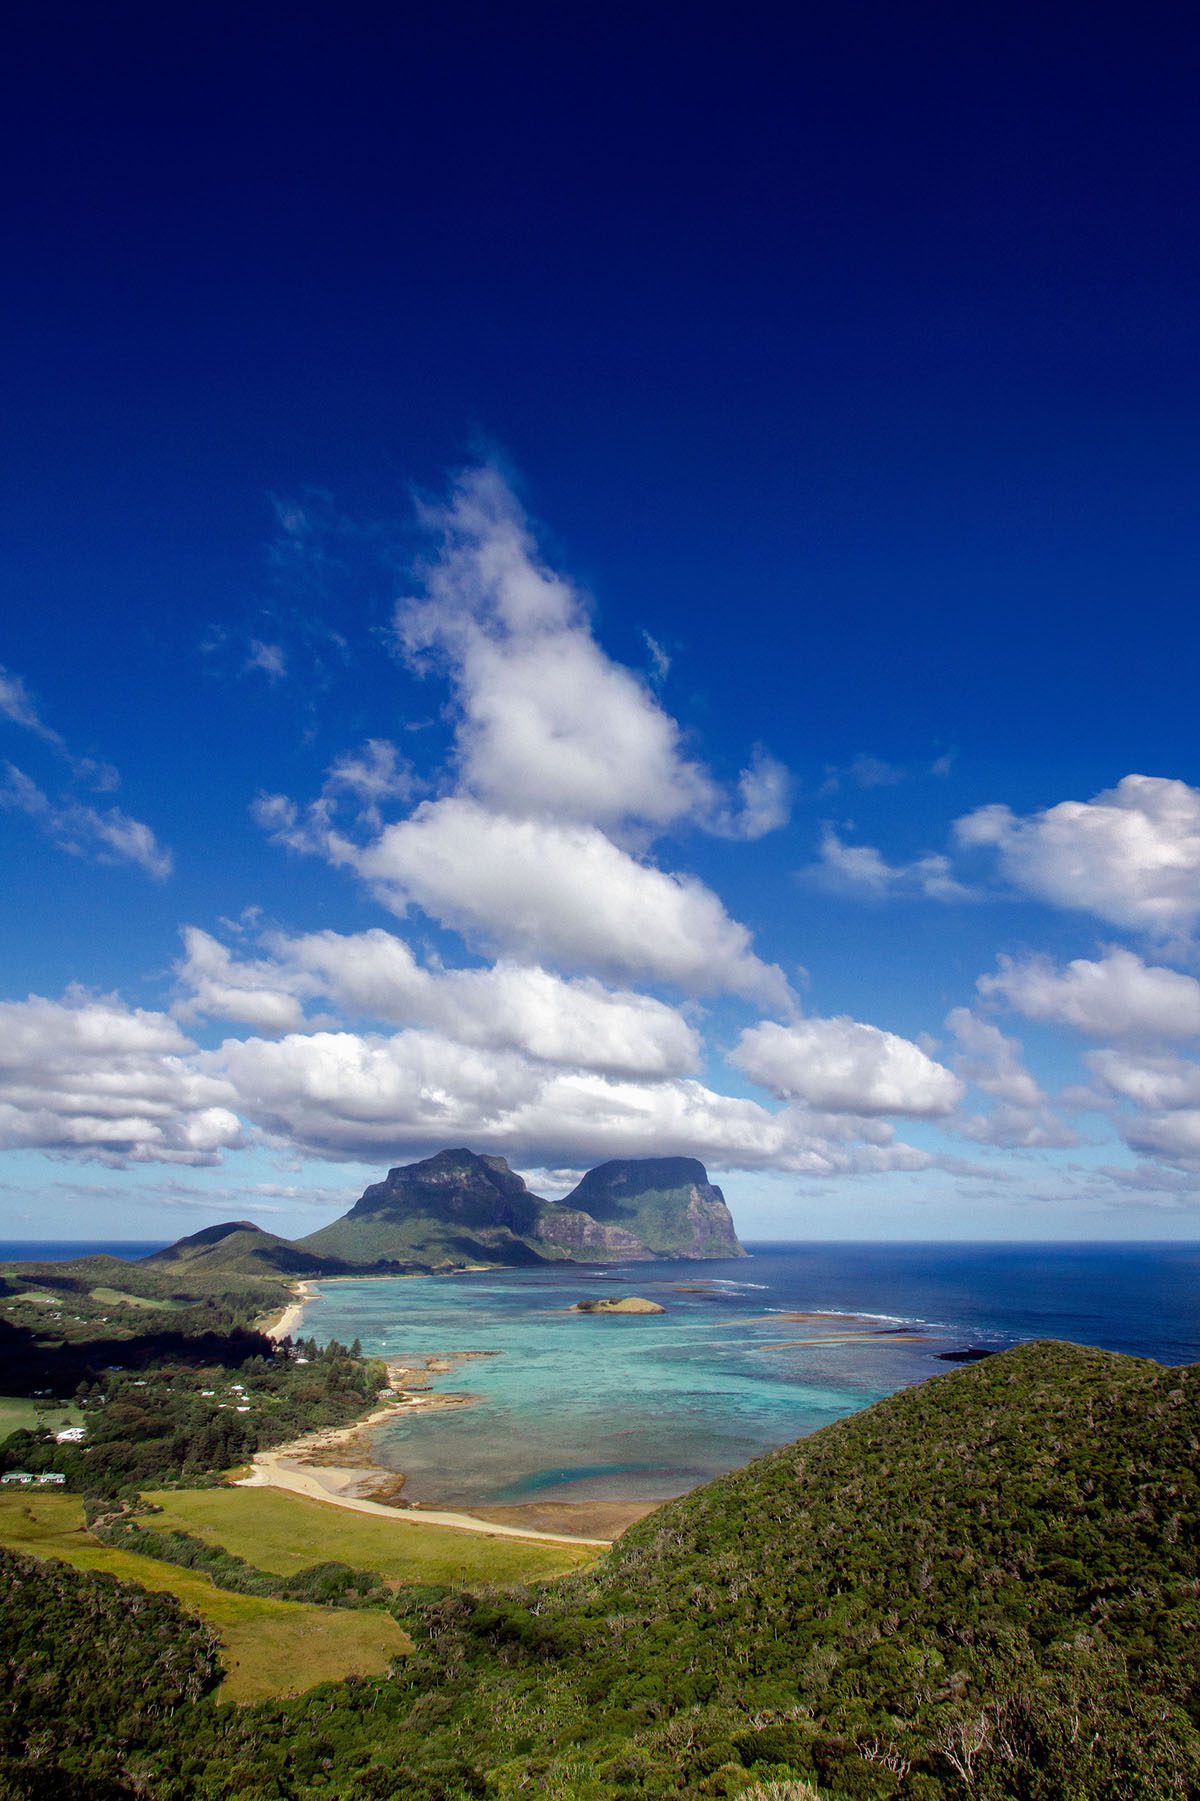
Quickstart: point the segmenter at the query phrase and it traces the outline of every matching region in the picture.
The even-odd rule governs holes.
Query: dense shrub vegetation
[[[321,1801],[456,1801],[544,1794],[561,1801],[788,1792],[803,1783],[854,1801],[1189,1801],[1200,1796],[1200,1703],[1198,1699],[1200,1370],[1178,1370],[1062,1345],[1032,1345],[900,1394],[665,1507],[632,1529],[598,1566],[541,1589],[432,1597],[406,1620],[419,1649],[388,1677],[317,1690],[292,1702],[236,1711],[201,1701],[139,1724],[138,1792],[165,1801],[233,1796]],[[111,1674],[113,1717],[124,1717],[127,1687],[119,1669]]]
[[[161,1734],[181,1704],[198,1700],[219,1681],[215,1640],[210,1631],[171,1598],[116,1581],[0,1549],[0,1797],[40,1801],[133,1794],[127,1783],[137,1770],[137,1747]]]

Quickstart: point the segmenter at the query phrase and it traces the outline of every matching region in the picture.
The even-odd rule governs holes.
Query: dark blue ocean
[[[50,1261],[68,1261],[80,1257],[101,1254],[107,1254],[132,1260],[147,1256],[166,1247],[169,1241],[115,1241],[107,1240],[63,1241],[59,1240],[41,1241],[30,1240],[14,1241],[0,1241],[0,1262],[13,1261],[45,1262]]]
[[[1113,1244],[752,1244],[756,1280],[762,1270],[791,1300],[803,1292],[812,1306],[886,1312],[941,1324],[952,1333],[1003,1346],[1031,1338],[1059,1338],[1174,1364],[1200,1361],[1200,1244],[1155,1243]]]
[[[944,1355],[973,1348],[996,1351],[1032,1338],[1059,1338],[1173,1364],[1200,1361],[1200,1244],[755,1244],[748,1258],[724,1262],[638,1263],[619,1268],[561,1266],[398,1280],[357,1279],[319,1284],[299,1330],[323,1339],[361,1340],[365,1350],[418,1369],[428,1357],[439,1361],[432,1388],[468,1398],[472,1406],[406,1411],[374,1434],[377,1458],[406,1477],[406,1498],[445,1506],[664,1499],[896,1391],[952,1371]],[[574,1313],[574,1302],[601,1294],[639,1295],[660,1303],[663,1314],[621,1318]],[[0,1257],[69,1257],[85,1246],[0,1244]],[[153,1245],[96,1245],[85,1248],[145,1256]]]

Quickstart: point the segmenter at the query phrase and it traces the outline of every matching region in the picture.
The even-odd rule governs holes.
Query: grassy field
[[[83,1423],[83,1414],[74,1405],[45,1407],[43,1403],[23,1397],[0,1396],[0,1441],[18,1429],[33,1429],[37,1424],[41,1407],[47,1429],[61,1430],[69,1426]]]
[[[103,1571],[155,1591],[168,1591],[211,1623],[223,1642],[222,1664],[227,1674],[218,1699],[244,1703],[302,1691],[322,1682],[383,1671],[394,1657],[410,1648],[408,1638],[387,1614],[371,1610],[338,1610],[238,1595],[215,1588],[206,1577],[150,1559],[101,1546],[84,1529],[81,1503],[76,1497],[24,1494],[0,1496],[0,1543],[28,1554],[59,1558],[82,1569]]]
[[[101,1303],[124,1305],[140,1309],[159,1310],[168,1310],[172,1304],[163,1299],[145,1297],[103,1286],[90,1290],[90,1299]]]
[[[234,1553],[259,1568],[288,1575],[329,1559],[372,1571],[392,1583],[468,1586],[481,1582],[527,1582],[556,1576],[596,1560],[594,1548],[489,1536],[468,1531],[356,1513],[325,1503],[267,1488],[230,1488],[153,1492],[144,1496],[165,1510],[148,1521],[156,1530],[182,1530]]]

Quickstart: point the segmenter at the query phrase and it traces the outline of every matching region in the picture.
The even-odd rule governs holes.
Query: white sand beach
[[[328,1465],[307,1465],[282,1451],[269,1451],[256,1454],[250,1476],[241,1479],[239,1486],[278,1488],[352,1511],[391,1519],[401,1526],[437,1525],[493,1536],[607,1548],[612,1541],[506,1525],[451,1511],[397,1508],[347,1492],[347,1488],[362,1482],[363,1469]]]
[[[282,1311],[274,1322],[264,1328],[266,1335],[276,1342],[294,1335],[301,1322],[306,1307],[319,1297],[304,1281],[293,1285],[292,1292],[294,1298]]]

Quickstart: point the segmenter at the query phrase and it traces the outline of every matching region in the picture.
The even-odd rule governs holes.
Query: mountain
[[[289,1277],[332,1273],[329,1259],[319,1259],[283,1238],[265,1231],[249,1221],[238,1221],[208,1227],[177,1241],[166,1249],[141,1260],[145,1264],[164,1269],[175,1268],[191,1277],[208,1274]]]
[[[571,1212],[600,1226],[613,1254],[621,1257],[714,1258],[744,1256],[721,1190],[708,1182],[705,1166],[694,1158],[677,1157],[610,1161],[590,1171],[559,1207],[542,1216],[541,1236],[568,1249],[583,1249],[590,1258],[597,1255],[585,1232],[580,1240],[567,1217]]]
[[[720,1189],[709,1184],[703,1164],[690,1158],[634,1159],[607,1163],[590,1172],[561,1205],[535,1195],[503,1158],[455,1148],[410,1165],[391,1168],[383,1181],[371,1185],[343,1217],[293,1243],[241,1220],[203,1229],[145,1261],[159,1267],[186,1268],[191,1275],[308,1276],[357,1273],[404,1273],[478,1265],[523,1266],[554,1262],[733,1257],[744,1255]]]
[[[393,1266],[427,1269],[468,1264],[532,1265],[547,1260],[532,1244],[541,1212],[547,1204],[531,1193],[503,1158],[459,1150],[446,1150],[422,1162],[390,1169],[384,1181],[371,1185],[346,1215],[297,1242],[302,1250],[321,1259],[331,1258],[361,1267]]]
[[[721,1192],[709,1184],[703,1164],[687,1158],[614,1161],[591,1171],[561,1205],[534,1195],[503,1158],[456,1149],[389,1172],[384,1182],[372,1185],[344,1217],[298,1242],[305,1252],[359,1266],[387,1263],[434,1268],[475,1263],[518,1265],[567,1260],[603,1261],[675,1257],[722,1257],[743,1255]]]

